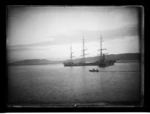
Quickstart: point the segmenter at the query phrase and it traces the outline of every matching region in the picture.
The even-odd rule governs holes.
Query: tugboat
[[[88,55],[86,54],[85,53],[86,48],[85,50],[84,46],[84,37],[83,40],[83,56],[82,54],[83,58],[82,62],[76,63],[74,63],[72,59],[73,57],[72,52],[73,54],[72,49],[72,45],[70,48],[70,56],[71,54],[70,58],[71,58],[69,62],[65,62],[63,63],[65,67],[68,66],[94,66],[105,67],[109,66],[114,65],[114,63],[117,61],[113,60],[107,60],[106,61],[105,56],[102,52],[102,50],[106,50],[102,48],[102,37],[100,37],[100,50],[99,48],[100,52],[100,57],[99,61],[94,62],[90,63],[86,63],[85,60],[85,55]]]

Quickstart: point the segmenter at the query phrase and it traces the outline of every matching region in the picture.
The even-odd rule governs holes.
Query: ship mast
[[[88,50],[86,49],[85,48],[84,43],[85,45],[84,36],[83,38],[83,48],[82,53],[83,59],[83,63],[85,63],[85,55],[89,55],[87,54],[85,54],[85,50]]]
[[[85,55],[84,42],[84,36],[83,38],[83,63],[85,63]]]
[[[102,60],[102,36],[100,36],[100,57]]]
[[[73,56],[72,53],[73,53],[72,50],[72,45],[70,45],[70,58],[72,63],[72,60]]]
[[[100,60],[104,59],[103,58],[103,55],[102,50],[107,50],[104,48],[102,48],[102,44],[103,40],[102,42],[102,36],[100,34]]]

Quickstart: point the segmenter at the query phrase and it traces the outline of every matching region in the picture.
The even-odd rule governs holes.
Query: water
[[[140,86],[141,82],[139,62],[135,62],[131,63],[115,63],[115,65],[104,68],[100,68],[96,66],[92,66],[70,67],[65,67],[61,64],[39,65],[16,66],[9,66],[8,87],[8,95],[9,99],[8,100],[10,104],[54,104],[77,103],[92,103],[111,102],[115,103],[116,102],[134,102],[139,100],[140,96],[140,91],[141,87]],[[95,68],[100,69],[100,72],[89,72],[89,70]]]

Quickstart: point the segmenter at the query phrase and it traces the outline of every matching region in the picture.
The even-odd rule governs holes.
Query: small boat
[[[99,70],[97,69],[93,69],[88,71],[92,72],[99,72]]]

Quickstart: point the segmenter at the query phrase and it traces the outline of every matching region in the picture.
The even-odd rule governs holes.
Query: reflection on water
[[[18,66],[9,66],[9,78],[8,83],[9,81],[9,99],[10,103],[19,104],[37,104],[72,103],[89,103],[112,102],[133,102],[139,100],[140,96],[140,84],[141,80],[140,79],[139,65],[138,61],[133,63],[117,63],[113,66],[108,67],[104,68],[100,68],[96,66],[70,67],[65,67],[61,64],[45,65],[40,65]],[[89,70],[94,68],[100,70],[100,72],[89,72]]]

